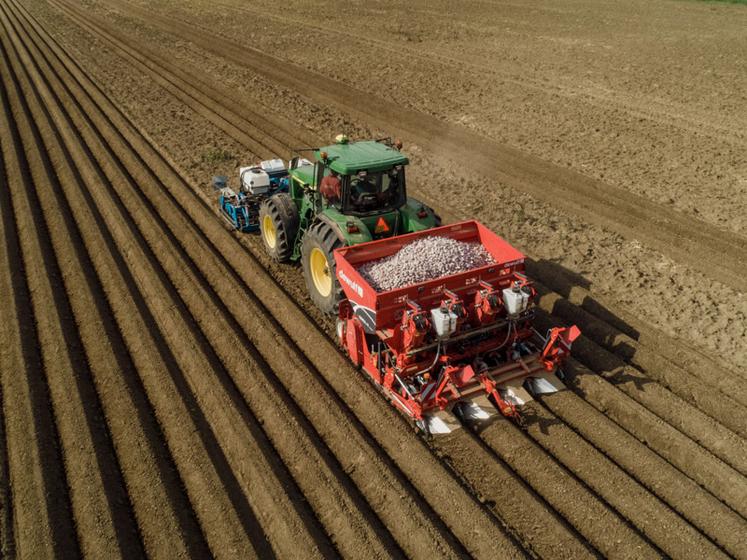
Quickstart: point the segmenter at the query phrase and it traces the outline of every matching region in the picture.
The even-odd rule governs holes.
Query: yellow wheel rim
[[[270,215],[265,215],[262,222],[262,234],[264,239],[266,243],[269,248],[274,249],[276,245],[277,241],[277,235],[275,226],[272,219]]]
[[[320,248],[314,247],[311,252],[309,258],[309,263],[312,280],[317,291],[321,296],[325,297],[329,296],[332,290],[332,281],[326,255]]]

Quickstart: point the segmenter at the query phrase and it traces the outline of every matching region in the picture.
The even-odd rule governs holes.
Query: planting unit
[[[346,296],[339,305],[337,332],[339,341],[355,365],[361,366],[397,407],[413,418],[421,428],[431,433],[444,433],[459,425],[457,421],[485,422],[499,411],[505,416],[520,420],[518,406],[531,399],[532,395],[556,391],[564,386],[557,375],[559,363],[569,353],[571,343],[581,333],[577,327],[556,328],[542,334],[532,327],[533,303],[536,293],[524,272],[524,255],[477,221],[467,221],[422,231],[340,248],[334,252],[337,278]],[[409,244],[431,236],[440,236],[463,242],[480,244],[492,257],[493,263],[379,293],[358,270],[366,263],[390,257]]]

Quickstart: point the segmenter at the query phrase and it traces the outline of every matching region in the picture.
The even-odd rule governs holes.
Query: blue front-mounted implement
[[[244,167],[239,169],[239,188],[238,192],[227,186],[227,178],[222,176],[213,178],[213,188],[219,192],[219,206],[222,216],[236,229],[243,232],[253,232],[259,229],[258,213],[260,204],[275,193],[288,191],[288,171],[282,160],[277,159],[260,162],[260,166]]]

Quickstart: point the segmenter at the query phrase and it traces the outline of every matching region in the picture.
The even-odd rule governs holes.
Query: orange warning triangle
[[[383,217],[379,217],[378,221],[377,221],[375,229],[375,233],[377,233],[388,232],[390,229],[387,223],[384,219]]]

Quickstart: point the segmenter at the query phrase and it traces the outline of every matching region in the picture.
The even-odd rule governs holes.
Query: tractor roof
[[[320,159],[320,152],[326,152],[331,161],[330,168],[344,175],[354,174],[361,170],[372,171],[381,171],[389,169],[396,165],[405,165],[409,163],[407,157],[395,149],[383,143],[374,141],[361,141],[348,143],[338,143],[321,148],[315,152],[316,159]]]

